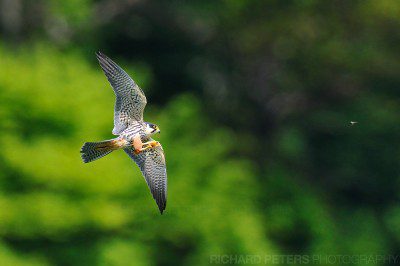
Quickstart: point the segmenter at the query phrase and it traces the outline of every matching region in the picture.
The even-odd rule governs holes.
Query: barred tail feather
[[[81,156],[84,163],[88,163],[103,157],[107,155],[117,148],[116,144],[114,140],[105,140],[107,141],[95,142],[86,142],[82,147],[80,153],[81,151]]]

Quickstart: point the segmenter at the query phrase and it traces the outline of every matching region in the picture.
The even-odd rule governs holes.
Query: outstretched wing
[[[163,150],[161,146],[159,146],[146,150],[138,154],[134,153],[134,147],[125,148],[124,150],[135,162],[139,167],[146,181],[151,193],[157,204],[161,214],[162,214],[166,207],[167,195],[167,180],[166,165],[165,158]]]
[[[143,112],[147,102],[145,95],[138,85],[133,81],[127,73],[108,57],[100,52],[97,52],[96,55],[101,67],[113,89],[116,96],[116,101],[114,111],[114,128],[112,132],[115,135],[120,135],[128,126],[143,122]]]

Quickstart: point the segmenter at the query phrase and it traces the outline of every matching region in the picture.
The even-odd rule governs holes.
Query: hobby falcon
[[[159,126],[143,121],[143,112],[147,102],[144,92],[140,88],[126,72],[108,57],[100,52],[96,53],[98,61],[114,91],[116,98],[114,113],[114,126],[112,133],[118,137],[113,139],[97,142],[86,142],[82,147],[80,152],[83,160],[86,163],[91,162],[109,154],[113,151],[119,149],[123,149],[136,164],[138,165],[157,204],[161,214],[162,214],[166,207],[167,189],[167,178],[165,156],[161,144],[151,138],[151,135],[160,132]]]

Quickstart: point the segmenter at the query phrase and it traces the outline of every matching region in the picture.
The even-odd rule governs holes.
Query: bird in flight
[[[116,96],[114,112],[114,126],[112,133],[118,137],[113,139],[96,142],[85,142],[81,149],[81,156],[84,163],[88,163],[107,155],[115,150],[123,149],[129,156],[139,167],[144,177],[152,195],[158,206],[161,215],[166,208],[167,188],[167,178],[165,156],[161,144],[150,137],[154,134],[161,132],[157,125],[143,121],[143,112],[147,102],[144,92],[140,88],[126,72],[108,57],[100,52],[97,52],[96,55],[100,65],[113,89]]]

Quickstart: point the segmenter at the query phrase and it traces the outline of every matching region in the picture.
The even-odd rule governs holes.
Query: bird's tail
[[[80,153],[81,151],[81,156],[84,163],[88,163],[103,157],[107,155],[113,151],[119,148],[117,141],[115,139],[113,140],[107,140],[99,142],[86,142],[82,147]]]

